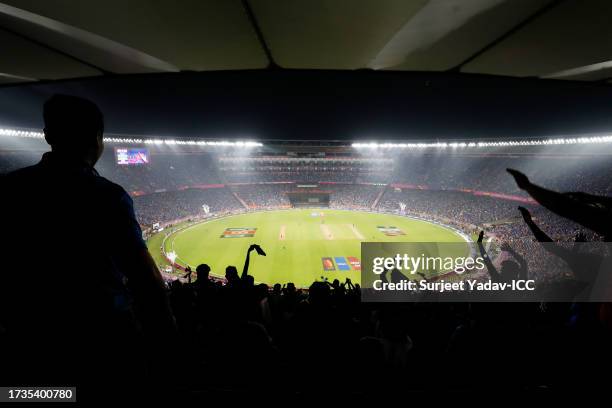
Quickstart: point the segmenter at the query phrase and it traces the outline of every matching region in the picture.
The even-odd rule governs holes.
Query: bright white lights
[[[495,141],[488,140],[483,141],[422,142],[412,143],[390,143],[384,142],[352,143],[352,147],[358,149],[443,149],[450,148],[454,149],[493,147],[533,146],[595,144],[612,143],[612,134],[603,136],[575,137],[542,139],[505,140]],[[236,141],[222,140],[198,140],[163,138],[149,138],[121,137],[110,135],[104,138],[105,143],[128,144],[139,144],[164,146],[189,146],[212,147],[228,147],[243,148],[262,147],[262,143],[249,140]],[[44,139],[44,134],[40,132],[6,128],[0,128],[0,136],[37,139]]]
[[[176,145],[222,147],[236,147],[240,148],[257,147],[263,146],[262,143],[254,141],[237,141],[215,140],[198,140],[176,139],[164,139],[160,138],[152,139],[135,138],[110,136],[104,138],[104,143],[133,144],[164,145],[172,146]],[[44,139],[44,134],[40,132],[4,128],[0,128],[0,136],[25,138]]]
[[[250,141],[225,141],[195,140],[173,139],[140,139],[136,142],[129,141],[132,139],[121,139],[112,141],[123,143],[140,143],[156,145],[167,145],[171,146],[175,145],[200,146],[223,147],[260,147],[264,145],[260,142]]]
[[[133,138],[123,138],[111,137],[107,137],[103,139],[105,143],[115,143],[134,144],[138,144],[143,143],[143,139]]]
[[[38,132],[12,129],[0,128],[0,136],[18,137],[27,138],[43,139],[45,135],[41,132]]]
[[[416,149],[439,148],[470,148],[493,147],[530,146],[566,145],[585,144],[591,144],[612,143],[612,136],[597,136],[595,137],[555,138],[556,139],[524,140],[500,141],[466,142],[459,142],[415,143],[353,143],[352,147],[358,149]]]

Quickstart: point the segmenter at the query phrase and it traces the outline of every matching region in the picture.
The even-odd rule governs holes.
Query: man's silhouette
[[[95,381],[121,381],[126,378],[139,379],[141,365],[136,356],[136,350],[146,352],[142,339],[148,339],[151,344],[172,333],[174,324],[161,276],[143,241],[140,228],[135,218],[132,201],[123,188],[100,176],[94,168],[103,151],[103,115],[95,104],[87,100],[67,95],[55,95],[44,104],[45,139],[51,147],[38,164],[9,173],[1,180],[6,232],[1,240],[3,253],[0,293],[0,322],[6,328],[5,347],[1,352],[9,363],[3,374],[15,384],[85,384]]]

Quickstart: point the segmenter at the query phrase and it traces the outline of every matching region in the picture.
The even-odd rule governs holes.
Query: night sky
[[[612,86],[602,84],[530,79],[517,79],[461,74],[451,74],[357,71],[260,71],[133,75],[0,87],[0,126],[42,127],[41,111],[43,101],[53,93],[60,92],[88,97],[98,103],[105,114],[107,132],[165,136],[277,139],[369,140],[459,138],[532,137],[612,131]]]

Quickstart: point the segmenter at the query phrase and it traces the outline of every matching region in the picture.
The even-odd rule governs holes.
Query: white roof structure
[[[612,1],[606,0],[102,0],[0,0],[0,84],[124,74],[191,71],[244,70],[278,67],[289,69],[359,69],[455,72],[522,77],[534,77],[594,81],[607,81],[612,75]]]

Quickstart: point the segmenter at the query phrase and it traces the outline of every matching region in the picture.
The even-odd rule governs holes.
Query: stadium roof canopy
[[[0,84],[20,83],[122,74],[195,71],[262,69],[277,67],[291,69],[361,69],[471,73],[517,77],[553,78],[590,81],[608,81],[612,76],[612,1],[606,0],[241,0],[112,0],[94,1],[58,0],[0,0]]]

